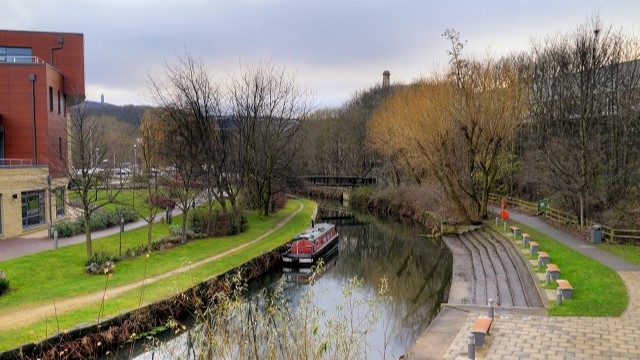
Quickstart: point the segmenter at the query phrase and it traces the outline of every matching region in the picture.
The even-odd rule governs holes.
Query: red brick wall
[[[65,134],[64,107],[71,105],[71,101],[79,96],[83,101],[85,88],[84,81],[84,40],[81,34],[0,31],[0,46],[19,47],[31,47],[33,56],[40,58],[49,65],[53,60],[53,66],[42,64],[0,64],[0,111],[5,132],[5,159],[29,159],[40,164],[50,164],[53,176],[64,176],[63,172],[54,170],[63,168],[60,160],[58,138],[62,139],[63,156],[66,157],[67,140]],[[32,85],[28,74],[35,74],[35,105],[37,156],[34,156],[34,145],[33,118],[34,110],[32,92]],[[64,41],[60,50],[54,50],[51,57],[51,48],[58,46],[58,39],[61,35]],[[50,103],[49,90],[50,86],[53,90],[53,111],[50,111]],[[60,113],[58,113],[58,91],[60,91],[61,105]],[[64,94],[69,102],[65,103]]]

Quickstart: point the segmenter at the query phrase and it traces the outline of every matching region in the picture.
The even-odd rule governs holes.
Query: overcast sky
[[[390,70],[392,82],[408,83],[447,63],[446,52],[448,44],[441,34],[446,28],[455,28],[468,43],[468,50],[483,53],[488,47],[499,54],[528,48],[532,39],[559,31],[570,32],[594,14],[599,14],[604,23],[640,35],[640,0],[477,0],[455,1],[402,0],[388,1],[366,0],[196,0],[2,0],[0,7],[0,29],[77,32],[85,35],[85,62],[87,98],[98,102],[102,93],[106,102],[119,105],[147,103],[147,74],[157,74],[165,63],[186,50],[203,59],[215,74],[222,76],[237,69],[239,63],[255,63],[267,59],[295,74],[301,86],[314,90],[319,107],[341,105],[357,91],[366,89],[381,81],[383,70]]]

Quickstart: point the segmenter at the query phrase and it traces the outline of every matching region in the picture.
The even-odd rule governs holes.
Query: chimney
[[[382,83],[383,87],[386,87],[390,85],[390,72],[387,70],[386,69],[383,73],[383,81]]]

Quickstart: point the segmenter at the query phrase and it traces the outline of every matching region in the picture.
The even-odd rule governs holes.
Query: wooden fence
[[[500,206],[501,201],[504,197],[511,206],[524,210],[529,213],[548,218],[556,222],[568,225],[579,226],[580,222],[578,216],[555,209],[548,204],[548,202],[542,203],[535,203],[512,197],[506,196],[502,196],[495,194],[489,194],[489,202]],[[619,229],[587,220],[586,223],[590,227],[597,225],[601,227],[602,237],[603,241],[614,243],[624,243],[640,245],[640,230],[630,229]]]

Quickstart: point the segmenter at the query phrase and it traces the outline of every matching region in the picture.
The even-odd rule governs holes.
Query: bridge
[[[309,185],[318,186],[343,187],[350,187],[369,186],[377,184],[377,179],[370,177],[348,176],[319,175],[318,175],[307,175],[299,177]]]
[[[324,222],[328,222],[334,224],[339,227],[343,228],[348,227],[358,227],[367,226],[371,224],[367,221],[365,221],[356,217],[354,213],[343,207],[335,206],[326,203],[321,205],[321,209],[320,214],[319,221]]]

